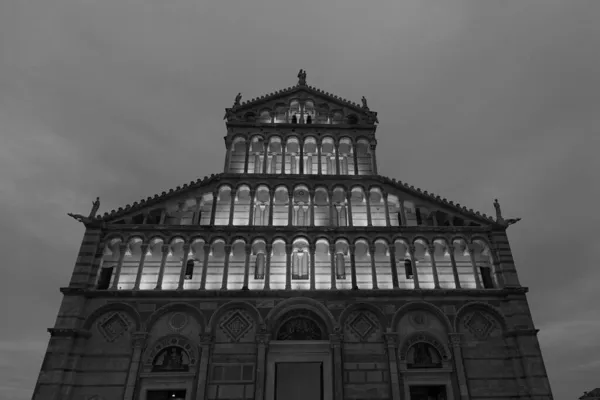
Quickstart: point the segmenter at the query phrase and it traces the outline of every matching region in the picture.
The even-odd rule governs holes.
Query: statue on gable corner
[[[503,218],[500,206],[498,199],[495,199],[494,204],[495,209],[496,213],[496,222],[497,222],[506,227],[507,227],[516,223],[520,221],[522,219],[520,218],[515,218],[505,219]]]
[[[95,218],[98,210],[100,206],[100,200],[98,196],[95,201],[92,202],[93,207],[89,215],[89,218]]]
[[[241,93],[237,93],[239,94],[235,97],[234,105],[233,106],[234,108],[240,105],[240,104],[242,97]]]
[[[297,76],[299,80],[298,84],[301,85],[306,85],[306,72],[302,69],[301,68]]]
[[[365,96],[362,96],[361,100],[362,102],[362,108],[366,109],[368,110],[369,108],[367,102],[367,100]]]
[[[92,202],[92,208],[88,216],[87,217],[80,214],[67,213],[67,215],[73,218],[79,222],[86,224],[93,222],[96,217],[96,215],[100,205],[100,201],[98,196],[95,201]]]

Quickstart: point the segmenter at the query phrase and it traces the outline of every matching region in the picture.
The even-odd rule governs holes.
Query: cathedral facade
[[[226,154],[224,171],[98,216],[99,199],[88,216],[70,214],[86,228],[71,280],[62,290],[63,299],[33,395],[33,400],[247,400],[372,400],[553,399],[526,296],[527,288],[520,286],[506,233],[507,227],[518,220],[504,219],[496,201],[494,218],[377,173],[377,113],[370,110],[364,96],[360,105],[307,85],[305,71],[299,71],[297,85],[242,103],[240,93],[226,113]]]

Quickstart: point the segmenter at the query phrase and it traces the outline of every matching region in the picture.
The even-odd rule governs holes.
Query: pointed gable
[[[226,109],[225,119],[230,123],[264,123],[269,124],[276,123],[304,123],[328,125],[332,124],[355,125],[373,125],[378,122],[377,113],[370,110],[364,97],[361,105],[342,98],[306,84],[305,77],[297,85],[254,98],[245,102],[241,102],[241,93],[237,96],[233,106]]]

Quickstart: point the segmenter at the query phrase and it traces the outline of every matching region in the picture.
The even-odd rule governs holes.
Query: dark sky
[[[30,0],[0,2],[0,206],[3,264],[0,342],[0,398],[30,399],[48,338],[46,328],[53,326],[61,298],[58,288],[68,284],[84,229],[65,213],[88,213],[95,196],[101,196],[101,213],[222,170],[225,128],[223,116],[239,91],[247,99],[294,85],[299,68],[307,70],[307,83],[358,103],[364,94],[372,110],[379,112],[379,172],[491,215],[493,198],[499,198],[505,215],[524,219],[508,231],[522,284],[531,288],[529,300],[556,400],[575,398],[600,384],[600,306],[597,289],[600,276],[596,255],[600,237],[598,223],[600,124],[600,0],[510,0],[506,1],[412,0],[241,1],[207,0]]]

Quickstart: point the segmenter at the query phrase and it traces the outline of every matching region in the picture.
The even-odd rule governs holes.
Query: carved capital
[[[161,246],[161,250],[163,254],[166,253],[168,253],[170,249],[170,245],[166,244],[164,244]]]
[[[384,337],[388,348],[397,348],[398,346],[398,335],[395,333],[384,333]]]
[[[202,345],[211,345],[213,341],[213,336],[209,333],[201,333],[200,335],[199,333],[200,339],[201,346]]]
[[[134,332],[132,335],[132,345],[134,349],[137,348],[143,348],[145,345],[148,334],[145,332]]]
[[[412,244],[408,246],[409,251],[410,255],[414,257],[414,254],[416,250],[416,247]]]
[[[258,334],[255,336],[256,344],[259,346],[263,346],[267,347],[270,341],[270,334]]]
[[[123,252],[127,250],[127,246],[129,246],[125,243],[120,243],[119,245],[119,249],[122,253]]]
[[[145,243],[140,246],[140,247],[143,254],[145,254],[147,251],[149,247],[149,244]]]
[[[333,348],[341,348],[342,344],[342,335],[340,334],[331,334],[329,335],[330,343],[330,347]]]
[[[246,255],[250,255],[252,252],[252,245],[250,243],[246,243],[245,246],[245,251]]]
[[[464,335],[460,333],[450,333],[449,336],[449,345],[453,347],[460,347],[462,342],[463,338]]]
[[[189,252],[191,245],[189,243],[185,243],[182,247],[185,253],[187,254]]]

